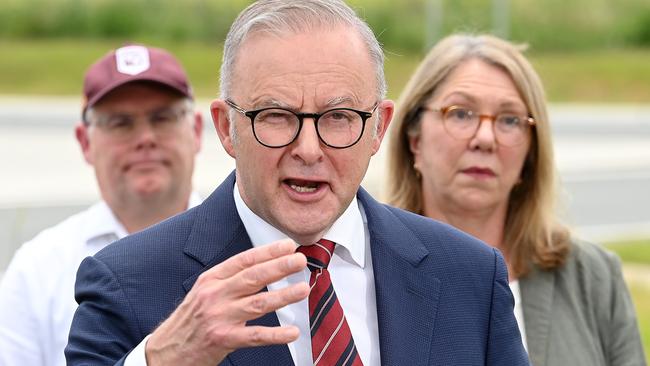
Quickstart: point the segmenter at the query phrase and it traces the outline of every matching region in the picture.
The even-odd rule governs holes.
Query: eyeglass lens
[[[453,107],[443,108],[443,122],[448,133],[454,137],[461,139],[471,138],[478,130],[482,119],[489,118],[493,124],[493,131],[498,142],[506,146],[512,146],[517,145],[523,142],[526,136],[528,125],[527,118],[513,113],[502,113],[496,116],[481,115],[469,109],[452,106]]]
[[[364,120],[358,111],[347,109],[332,109],[317,117],[316,127],[318,135],[325,144],[335,147],[346,147],[356,143],[363,132]],[[256,114],[253,121],[253,125],[255,136],[262,144],[273,147],[283,146],[292,142],[297,136],[301,127],[300,116],[288,110],[272,108],[263,110]]]

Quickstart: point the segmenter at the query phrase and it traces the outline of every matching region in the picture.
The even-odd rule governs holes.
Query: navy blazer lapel
[[[547,271],[542,271],[535,267],[532,270],[527,276],[520,279],[520,288],[526,335],[528,352],[532,364],[539,365],[546,365],[546,352],[550,328],[551,312],[553,301],[555,276],[553,272]]]
[[[200,274],[215,265],[236,254],[252,248],[252,244],[243,224],[237,212],[233,195],[235,177],[234,172],[197,208],[198,211],[190,234],[187,240],[184,250],[185,254],[199,262],[203,267],[184,282],[185,291],[189,291]]]
[[[185,247],[185,254],[200,262],[203,267],[183,282],[186,293],[191,289],[199,275],[215,265],[239,253],[252,248],[252,244],[243,224],[237,212],[233,195],[235,176],[234,171],[200,206],[191,232]],[[232,365],[293,365],[293,361],[287,346],[266,346],[240,349],[230,354],[228,359]],[[247,325],[273,326],[279,326],[279,320],[274,312],[248,322]]]
[[[365,210],[370,234],[372,260],[375,282],[381,361],[382,365],[428,365],[440,290],[440,281],[420,265],[429,254],[427,248],[385,207],[377,202],[361,189],[358,196]]]

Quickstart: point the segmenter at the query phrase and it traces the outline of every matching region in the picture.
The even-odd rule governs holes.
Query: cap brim
[[[119,80],[115,82],[108,85],[94,95],[92,99],[88,100],[84,108],[84,110],[93,106],[109,93],[118,88],[125,85],[130,83],[135,82],[145,81],[158,83],[162,86],[170,89],[176,91],[182,95],[193,99],[193,95],[185,90],[174,85],[173,85],[167,80],[153,76],[137,76],[135,77]]]

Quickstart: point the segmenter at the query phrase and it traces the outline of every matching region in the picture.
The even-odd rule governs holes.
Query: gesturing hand
[[[303,270],[307,264],[305,256],[295,252],[296,245],[290,240],[283,240],[260,247],[251,249],[232,257],[202,274],[179,307],[153,332],[146,345],[145,350],[148,365],[190,365],[194,366],[207,365],[213,366],[221,361],[231,352],[239,348],[275,344],[284,344],[297,340],[299,333],[296,326],[279,327],[245,326],[246,321],[254,319],[292,303],[300,301],[309,295],[309,285],[305,282],[293,285],[277,291],[259,292],[262,288],[291,274]]]

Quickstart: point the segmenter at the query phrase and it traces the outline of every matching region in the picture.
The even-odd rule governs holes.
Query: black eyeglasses
[[[370,112],[361,111],[349,108],[335,108],[319,113],[298,113],[284,108],[272,107],[247,111],[240,107],[230,100],[225,100],[226,104],[250,119],[254,136],[259,143],[269,148],[279,148],[291,144],[299,135],[305,118],[313,118],[317,134],[320,140],[327,146],[340,149],[351,147],[360,140],[364,130],[366,121],[370,118],[377,108],[379,103],[374,105]]]

